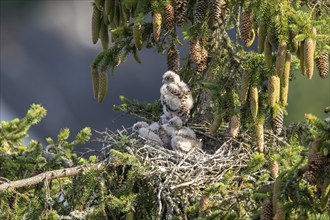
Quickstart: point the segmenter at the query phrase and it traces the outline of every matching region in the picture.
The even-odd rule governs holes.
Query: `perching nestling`
[[[191,92],[188,86],[182,81],[180,79],[179,75],[171,71],[168,71],[164,73],[162,82],[164,82],[160,90],[161,96],[161,100],[163,107],[164,114],[169,114],[172,116],[178,116],[185,122],[187,119],[190,111],[193,106],[193,100]]]
[[[163,146],[164,144],[160,137],[157,133],[158,130],[157,129],[153,131],[152,129],[155,129],[155,125],[154,125],[150,127],[148,124],[148,123],[141,121],[142,122],[138,122],[133,125],[133,131],[137,131],[139,135],[140,136],[155,143],[160,146]]]

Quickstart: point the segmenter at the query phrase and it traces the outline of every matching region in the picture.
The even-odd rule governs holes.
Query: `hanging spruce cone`
[[[266,36],[264,44],[264,55],[266,67],[269,68],[272,66],[272,47],[270,43],[269,44],[268,36]]]
[[[269,77],[268,82],[268,102],[270,106],[270,107],[274,107],[277,102],[278,102],[280,90],[280,80],[278,76],[273,75]]]
[[[326,162],[326,158],[322,153],[318,152],[314,153],[310,153],[308,156],[308,165],[313,167],[315,170],[319,170],[323,167]]]
[[[161,29],[162,17],[160,12],[154,12],[152,17],[153,25],[153,36],[155,41],[158,42],[160,37],[161,31]]]
[[[261,213],[260,220],[273,220],[273,208],[272,201],[271,199],[267,199],[262,205],[261,209]]]
[[[276,62],[276,72],[277,76],[281,77],[283,74],[285,62],[286,56],[286,50],[287,44],[284,42],[282,42],[279,46],[277,51]]]
[[[258,90],[256,86],[252,86],[250,89],[250,108],[251,114],[254,119],[257,117],[258,111]]]
[[[251,46],[252,43],[250,42],[254,39],[255,35],[253,28],[253,19],[250,13],[248,12],[244,12],[242,15],[240,25],[240,36],[244,43],[246,47]]]
[[[321,170],[322,170],[324,166],[326,163],[326,158],[322,153],[318,152],[314,153],[309,153],[308,158],[307,170],[304,175],[305,175],[305,177],[306,181],[312,184],[314,184],[316,183]]]
[[[197,72],[202,72],[207,69],[207,62],[208,56],[208,52],[205,47],[202,47],[201,52],[201,60],[197,65]]]
[[[219,23],[221,24],[223,22],[225,14],[225,7],[226,3],[225,0],[211,0],[210,15],[211,22],[213,25],[217,25],[215,24]]]
[[[267,35],[268,40],[272,46],[273,47],[276,49],[278,49],[278,40],[275,35],[272,31],[269,31],[267,34]]]
[[[99,87],[97,100],[99,103],[103,102],[104,99],[106,95],[108,86],[108,76],[106,71],[102,71],[100,75],[99,76]]]
[[[308,79],[312,79],[314,68],[314,54],[315,48],[314,43],[312,39],[313,38],[308,38],[305,40],[304,49],[304,61],[306,68],[306,74],[308,78]]]
[[[256,145],[260,152],[263,152],[264,150],[264,131],[263,124],[259,122],[259,124],[258,122],[255,126]]]
[[[165,31],[172,32],[174,29],[174,9],[172,5],[171,4],[167,4],[164,9],[163,15],[164,21],[164,28],[167,30]]]
[[[200,40],[196,37],[191,40],[190,39],[189,46],[189,52],[190,58],[195,64],[199,64],[201,62],[202,58],[202,49],[200,44]]]
[[[317,173],[316,171],[312,169],[308,169],[304,174],[304,176],[307,182],[311,184],[312,184],[316,183],[316,179]]]
[[[242,104],[245,104],[246,101],[248,96],[249,86],[250,75],[249,74],[247,71],[244,71],[242,75],[241,82],[240,95],[239,93],[240,97],[240,100]]]
[[[175,4],[175,16],[176,22],[179,27],[181,27],[183,26],[185,22],[186,16],[188,9],[188,4],[187,0],[174,0]]]
[[[278,114],[274,115],[273,116],[271,124],[272,129],[274,134],[276,135],[280,135],[282,131],[283,125],[283,120],[284,114],[282,109],[281,109],[276,113]],[[272,113],[274,114],[274,112]]]
[[[104,50],[108,49],[109,45],[109,39],[108,26],[103,23],[102,21],[100,27],[100,31],[99,35],[102,45],[102,46]]]
[[[92,82],[93,90],[93,94],[95,99],[98,99],[99,87],[99,74],[97,68],[92,68],[91,72],[92,76]]]
[[[179,52],[175,46],[173,46],[168,50],[167,55],[167,62],[168,70],[170,70],[176,73],[178,73],[180,64],[179,59]]]
[[[306,76],[306,66],[304,60],[305,60],[304,55],[305,57],[304,52],[305,44],[305,40],[300,42],[299,51],[299,53],[300,67],[301,73],[302,75]]]
[[[137,24],[134,24],[133,34],[133,38],[135,45],[138,50],[141,50],[143,45],[142,26],[140,23],[135,23]]]
[[[92,33],[92,40],[93,44],[96,44],[99,38],[100,29],[101,23],[101,17],[100,19],[101,13],[95,5],[93,9],[92,20],[92,29],[91,27]]]
[[[229,125],[230,129],[230,135],[232,138],[236,138],[239,133],[240,124],[240,120],[238,116],[237,115],[233,115],[230,119]]]
[[[281,86],[280,91],[280,98],[282,105],[282,106],[286,106],[287,104],[288,95],[289,85],[290,70],[291,62],[291,56],[290,52],[287,52],[286,55],[285,63],[284,68],[283,74],[280,81]]]
[[[266,32],[266,25],[264,21],[260,21],[258,25],[259,26],[258,37],[258,51],[259,53],[263,53],[264,51],[264,46],[267,33]]]
[[[278,177],[279,169],[279,165],[277,161],[275,161],[272,163],[271,170],[271,176],[274,178],[272,179],[276,179]]]
[[[101,12],[102,8],[103,10],[104,0],[94,0],[95,5]]]
[[[322,53],[316,60],[316,65],[319,72],[320,77],[324,79],[328,77],[329,69],[328,53],[326,52],[327,53]]]
[[[206,0],[198,0],[196,8],[194,15],[194,20],[195,18],[196,23],[201,22],[203,21],[206,16],[208,7],[208,1]]]
[[[221,114],[218,112],[214,112],[214,118],[212,123],[209,128],[210,135],[211,134],[215,134],[216,132],[219,128],[221,126],[222,120]]]

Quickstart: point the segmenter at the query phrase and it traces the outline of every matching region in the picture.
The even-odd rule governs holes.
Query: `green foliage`
[[[261,168],[263,165],[265,161],[265,158],[263,153],[256,152],[252,154],[252,156],[251,161],[250,161],[248,166],[249,172],[254,172]]]
[[[122,102],[122,104],[121,104],[112,108],[116,111],[121,111],[126,112],[130,114],[137,115],[139,115],[153,121],[157,121],[160,117],[162,114],[162,106],[160,100],[157,100],[153,103],[143,103],[137,100],[132,101],[127,98],[123,96],[119,97]]]
[[[16,118],[9,122],[3,120],[0,125],[0,142],[1,144],[0,153],[11,153],[15,151],[19,148],[23,151],[25,149],[21,147],[23,138],[28,137],[27,132],[30,127],[40,122],[40,121],[46,114],[46,110],[41,106],[36,104],[32,104],[26,116],[20,120],[20,119]]]
[[[28,136],[28,129],[33,125],[39,122],[46,115],[46,111],[41,105],[32,104],[25,117],[6,122],[6,121],[0,123],[1,129],[0,166],[0,177],[4,177],[5,180],[12,181],[27,178],[33,176],[45,171],[61,168],[64,166],[71,166],[79,161],[77,155],[73,151],[74,147],[81,144],[85,144],[91,139],[91,129],[87,127],[81,130],[73,141],[68,141],[70,134],[69,128],[61,129],[55,142],[51,137],[45,139],[49,146],[43,147],[41,143],[35,140],[31,140],[27,145],[24,145],[23,139]],[[25,190],[8,190],[1,192],[0,207],[0,219],[16,219],[25,217],[31,219],[56,219],[57,214],[56,210],[52,210],[51,203],[44,202],[47,194],[40,184],[33,188],[28,188]],[[55,180],[52,185],[51,193],[55,199],[62,183],[63,182]],[[95,157],[92,157],[90,161],[96,161]],[[58,207],[57,202],[54,207]]]
[[[273,215],[280,211],[285,219],[323,219],[329,209],[330,183],[329,171],[330,131],[330,124],[312,115],[304,115],[308,122],[285,128],[284,136],[278,137],[269,131],[269,122],[283,107],[279,102],[272,109],[268,105],[267,80],[270,75],[274,75],[279,43],[287,43],[286,51],[296,55],[297,46],[310,36],[316,44],[315,58],[322,52],[329,50],[330,32],[328,26],[330,19],[325,1],[294,1],[272,0],[244,1],[232,0],[226,1],[223,19],[214,21],[211,13],[207,13],[203,21],[196,22],[194,16],[196,1],[189,1],[186,22],[182,29],[163,30],[159,41],[153,40],[153,27],[148,15],[154,12],[162,12],[170,0],[122,0],[94,0],[93,7],[103,27],[99,35],[97,30],[93,34],[101,39],[104,49],[95,59],[91,65],[92,70],[99,72],[112,71],[132,54],[138,63],[142,63],[136,52],[145,47],[155,47],[159,53],[163,53],[172,46],[182,45],[179,31],[182,30],[183,41],[197,38],[208,53],[206,62],[207,70],[197,71],[198,65],[192,63],[188,55],[182,59],[184,63],[179,72],[181,79],[188,83],[192,90],[195,102],[192,121],[203,121],[206,117],[200,107],[207,107],[227,123],[231,115],[238,115],[241,120],[241,135],[235,138],[223,139],[226,143],[212,143],[224,147],[230,141],[241,144],[246,148],[246,155],[250,156],[249,160],[232,161],[232,166],[224,167],[223,172],[214,174],[221,177],[220,181],[206,186],[200,186],[193,192],[183,186],[171,189],[167,197],[158,198],[167,177],[150,172],[152,165],[131,154],[132,147],[146,147],[136,138],[127,132],[120,134],[120,138],[115,139],[113,145],[109,145],[102,139],[105,146],[103,158],[107,165],[104,169],[82,173],[76,176],[49,181],[45,179],[41,184],[18,189],[8,189],[0,192],[0,219],[54,219],[64,216],[81,215],[80,219],[156,219],[160,211],[166,213],[160,218],[175,219],[259,219],[262,202],[271,198],[273,205]],[[40,121],[46,114],[46,110],[39,105],[32,104],[25,118],[0,123],[0,183],[31,177],[46,171],[79,165],[99,162],[99,155],[91,155],[89,159],[78,157],[74,150],[77,145],[88,144],[92,134],[90,128],[84,128],[71,141],[69,128],[61,129],[56,138],[47,137],[47,147],[34,140],[24,146],[23,138],[27,137],[28,128]],[[236,30],[236,39],[230,39],[226,31],[240,26],[242,12],[250,12],[253,20],[253,29],[264,21],[274,52],[268,56],[270,65],[266,66],[265,55],[245,48],[238,39],[240,30]],[[122,104],[114,107],[115,111],[122,111],[157,122],[163,110],[159,99],[152,103],[143,103],[120,96]],[[240,79],[244,71],[249,73],[249,85],[258,88],[258,114],[256,118],[251,117],[248,101],[244,104],[239,99]],[[265,124],[265,152],[251,152],[256,149],[252,131],[256,123]],[[279,177],[271,176],[273,160],[279,164]],[[300,64],[297,57],[293,57],[292,69],[297,69]],[[178,203],[169,203],[173,197],[182,199]],[[222,130],[218,135],[228,138],[226,131]],[[271,185],[270,189],[264,190],[263,185]],[[317,29],[317,36],[313,34],[312,27]],[[215,139],[207,133],[204,138]],[[210,98],[210,102],[203,100],[204,96]],[[166,165],[162,164],[160,169],[167,169]],[[239,172],[234,172],[235,167],[240,167]],[[158,210],[162,202],[164,210]],[[112,36],[109,42],[108,30]],[[295,78],[291,72],[291,79]]]

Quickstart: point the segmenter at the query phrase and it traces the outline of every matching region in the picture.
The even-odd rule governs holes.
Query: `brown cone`
[[[154,12],[153,15],[152,19],[153,23],[153,36],[155,41],[158,42],[160,37],[161,31],[161,29],[162,17],[160,12]]]
[[[271,199],[267,199],[262,205],[261,210],[260,220],[272,220],[273,218],[273,208],[272,201]]]
[[[167,4],[164,9],[164,15],[163,13],[164,22],[164,26],[166,30],[167,31],[172,32],[174,29],[174,9],[172,5],[171,4]]]
[[[172,47],[168,50],[167,55],[167,62],[168,70],[171,70],[175,72],[176,73],[178,73],[180,64],[179,59],[179,52],[176,47]]]
[[[201,52],[201,62],[197,64],[197,72],[202,72],[207,69],[207,62],[208,56],[208,52],[205,47],[202,47]]]
[[[202,58],[202,53],[201,55],[202,50],[199,39],[196,38],[196,37],[191,40],[190,39],[189,46],[190,46],[189,49],[190,49],[189,52],[190,58],[195,64],[199,64],[201,62]]]
[[[240,25],[240,36],[243,41],[245,45],[245,46],[250,45],[251,45],[251,41],[254,37],[253,26],[253,19],[250,13],[248,12],[244,12],[242,15]]]
[[[316,65],[319,72],[320,77],[324,79],[328,77],[329,70],[329,66],[328,53],[326,52],[327,53],[322,53],[316,60]]]
[[[278,113],[276,114],[278,115],[273,115],[272,121],[271,122],[271,126],[274,134],[276,135],[280,135],[282,131],[283,125],[283,118],[284,116],[283,111],[281,108]]]
[[[322,153],[318,152],[314,153],[312,153],[308,155],[308,164],[313,166],[314,168],[318,170],[323,167],[323,166],[326,162],[326,158]]]
[[[175,4],[175,19],[178,26],[181,27],[184,25],[188,8],[188,4],[187,0],[174,0]]]
[[[218,23],[222,23],[225,15],[225,7],[226,3],[225,0],[211,0],[210,16],[211,22],[214,26],[215,25]]]
[[[208,7],[208,1],[206,0],[198,0],[195,13],[194,14],[194,18],[197,23],[200,22],[202,22],[206,16]]]

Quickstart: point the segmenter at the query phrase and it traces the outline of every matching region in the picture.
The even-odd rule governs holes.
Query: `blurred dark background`
[[[121,113],[115,113],[112,109],[112,105],[120,103],[118,96],[123,95],[131,99],[138,99],[142,101],[151,102],[159,98],[159,88],[161,84],[161,77],[166,69],[166,59],[164,55],[159,54],[153,49],[145,49],[139,54],[143,64],[137,64],[134,59],[130,56],[127,62],[117,68],[114,76],[109,77],[108,95],[102,105],[93,100],[90,70],[90,63],[101,50],[100,42],[96,45],[92,45],[90,30],[92,9],[90,0],[62,1],[27,1],[1,0],[1,37],[0,114],[0,120],[10,120],[16,117],[23,117],[31,104],[36,103],[43,105],[49,112],[42,122],[31,129],[31,137],[43,142],[46,137],[55,137],[60,129],[66,127],[71,129],[72,134],[76,134],[82,127],[89,126],[97,130],[116,129],[122,126],[129,126],[136,120],[131,117]],[[323,118],[327,115],[322,110],[330,104],[330,78],[322,80],[315,71],[314,78],[310,81],[299,73],[295,73],[296,79],[290,85],[288,115],[285,119],[286,123],[302,121],[305,113],[311,113]],[[181,54],[186,54],[187,48],[180,48]]]

